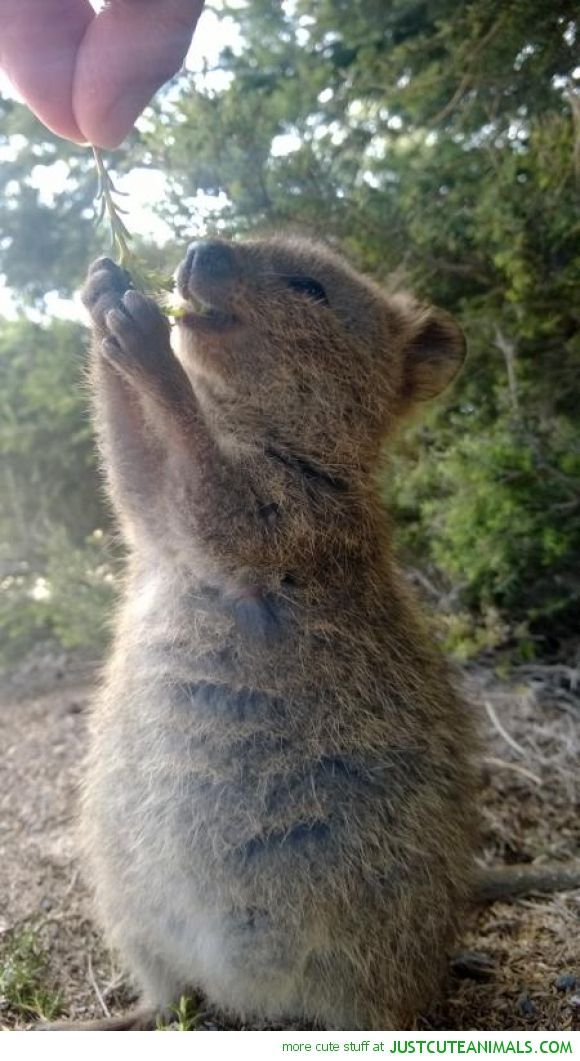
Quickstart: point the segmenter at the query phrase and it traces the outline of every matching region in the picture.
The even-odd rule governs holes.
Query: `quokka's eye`
[[[317,280],[306,277],[296,276],[288,278],[288,285],[292,290],[304,295],[316,302],[322,303],[328,305],[328,301],[324,287]]]

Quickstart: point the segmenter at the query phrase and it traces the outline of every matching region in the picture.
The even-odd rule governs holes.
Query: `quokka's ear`
[[[417,307],[408,320],[408,337],[403,350],[403,399],[407,401],[426,401],[438,395],[451,383],[462,367],[466,353],[466,342],[462,330],[451,315],[441,309]]]

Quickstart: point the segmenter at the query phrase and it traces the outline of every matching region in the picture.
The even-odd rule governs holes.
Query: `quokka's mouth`
[[[201,310],[185,308],[182,313],[181,311],[176,319],[177,324],[186,328],[198,331],[220,331],[232,327],[238,323],[237,318],[230,314],[209,306],[206,306]]]
[[[186,288],[184,291],[180,284],[180,288],[165,300],[165,311],[175,324],[198,330],[215,330],[229,327],[237,323],[237,318],[232,314],[223,310],[200,298]]]

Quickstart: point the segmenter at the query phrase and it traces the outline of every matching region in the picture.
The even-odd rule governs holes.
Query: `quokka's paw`
[[[128,289],[117,304],[105,313],[106,337],[102,352],[110,359],[125,363],[128,368],[131,361],[142,368],[153,370],[160,367],[160,361],[168,357],[173,360],[169,342],[170,329],[168,321],[154,300],[133,289]]]
[[[120,305],[123,295],[130,289],[132,284],[130,274],[124,269],[115,264],[111,259],[105,257],[96,260],[90,268],[86,282],[81,295],[83,303],[89,312],[93,323],[100,332],[106,332],[106,315],[112,309]]]
[[[140,369],[153,371],[159,368],[162,361],[172,357],[169,340],[170,330],[169,323],[155,301],[134,289],[128,272],[107,258],[100,258],[92,265],[82,295],[82,299],[91,316],[98,340],[100,352],[109,361],[115,363],[118,369],[130,374]]]

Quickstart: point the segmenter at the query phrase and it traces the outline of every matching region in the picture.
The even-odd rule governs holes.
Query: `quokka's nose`
[[[204,276],[208,279],[219,281],[229,280],[234,274],[236,270],[235,259],[233,251],[229,244],[216,240],[194,241],[189,247],[184,264],[184,270],[187,276]]]

